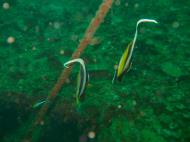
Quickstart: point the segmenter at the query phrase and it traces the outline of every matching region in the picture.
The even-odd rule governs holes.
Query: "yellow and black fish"
[[[77,105],[80,101],[80,99],[84,94],[85,90],[89,80],[89,75],[86,69],[83,59],[79,58],[75,59],[69,61],[64,64],[65,67],[69,67],[67,65],[77,62],[80,63],[80,68],[79,72],[77,76],[77,86],[76,95],[76,99]]]
[[[133,39],[130,43],[129,43],[127,47],[123,53],[120,59],[119,64],[116,70],[115,71],[114,76],[112,82],[113,84],[116,79],[120,81],[121,81],[121,79],[123,75],[127,70],[128,72],[132,64],[131,61],[132,55],[135,45],[138,34],[138,25],[141,23],[146,22],[159,23],[155,20],[151,19],[141,19],[137,22],[136,27],[135,35]]]
[[[121,58],[118,66],[116,70],[115,71],[114,77],[112,81],[113,82],[117,77],[117,80],[121,81],[121,79],[124,73],[125,72],[129,71],[130,68],[132,63],[131,61],[131,57],[130,57],[132,54],[132,42],[130,42],[128,46],[125,50]]]

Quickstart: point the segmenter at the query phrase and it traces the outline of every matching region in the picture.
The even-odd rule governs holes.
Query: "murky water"
[[[35,0],[31,1],[17,0],[0,0],[0,17],[0,141],[5,142],[148,142],[190,142],[190,136],[190,68],[189,31],[190,14],[189,1],[163,0],[136,1],[120,0],[80,0],[65,0],[43,1]],[[81,58],[65,68],[64,63],[77,58]]]

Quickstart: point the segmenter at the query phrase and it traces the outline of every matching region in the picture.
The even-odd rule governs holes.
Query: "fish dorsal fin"
[[[137,21],[135,33],[133,40],[131,45],[129,43],[128,47],[129,45],[132,47],[129,49],[131,49],[130,53],[128,59],[129,57],[128,62],[126,62],[124,70],[125,69],[127,68],[129,63],[130,63],[132,55],[134,49],[138,34],[138,28],[139,24],[146,22],[154,23],[157,24],[158,22],[156,20],[152,19],[141,19]]]
[[[152,19],[141,19],[137,21],[135,33],[134,37],[132,43],[133,41],[132,46],[132,51],[133,51],[136,41],[138,34],[138,28],[139,24],[146,22],[149,22],[157,24],[158,22],[156,20]]]

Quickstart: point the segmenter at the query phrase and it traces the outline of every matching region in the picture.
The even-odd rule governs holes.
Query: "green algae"
[[[181,69],[179,68],[181,67],[176,66],[178,65],[173,64],[170,62],[166,62],[162,64],[161,67],[163,71],[164,72],[168,75],[172,76],[173,77],[181,77],[179,76],[183,75],[183,73]]]
[[[121,142],[125,141],[138,142],[166,142],[189,142],[190,136],[190,130],[189,126],[190,118],[189,94],[190,90],[190,73],[189,26],[189,1],[164,0],[152,1],[130,1],[120,0],[120,5],[116,2],[95,35],[98,41],[90,45],[81,57],[86,61],[90,76],[90,82],[86,89],[85,96],[81,103],[80,108],[77,108],[74,101],[77,69],[75,67],[68,81],[63,87],[48,113],[40,135],[36,132],[34,138],[47,142],[58,141],[66,141],[75,142],[80,139],[80,136],[85,136],[87,141],[108,142]],[[69,60],[72,53],[76,48],[85,30],[98,7],[100,0],[82,1],[70,0],[38,1],[10,0],[10,9],[6,10],[0,7],[0,103],[0,128],[6,128],[1,130],[0,141],[5,142],[20,142],[20,138],[25,134],[27,126],[31,124],[38,111],[32,109],[32,105],[40,100],[44,100],[59,76],[65,62]],[[123,76],[123,81],[113,85],[111,81],[113,77],[114,67],[117,63],[127,43],[132,40],[136,21],[141,18],[155,18],[160,24],[151,26],[141,25],[131,70]],[[88,131],[96,131],[96,138],[90,141],[87,137]],[[11,44],[6,43],[9,36],[15,37],[15,42]],[[4,120],[10,120],[7,118],[12,118],[11,123]],[[1,6],[4,1],[0,1]],[[14,111],[16,115],[10,113]],[[20,98],[18,94],[22,94]]]

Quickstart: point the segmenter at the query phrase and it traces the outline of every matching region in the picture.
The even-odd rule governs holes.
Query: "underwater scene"
[[[93,0],[0,0],[0,123],[0,142],[190,142],[190,38],[189,26],[190,22],[190,0],[182,0]]]

